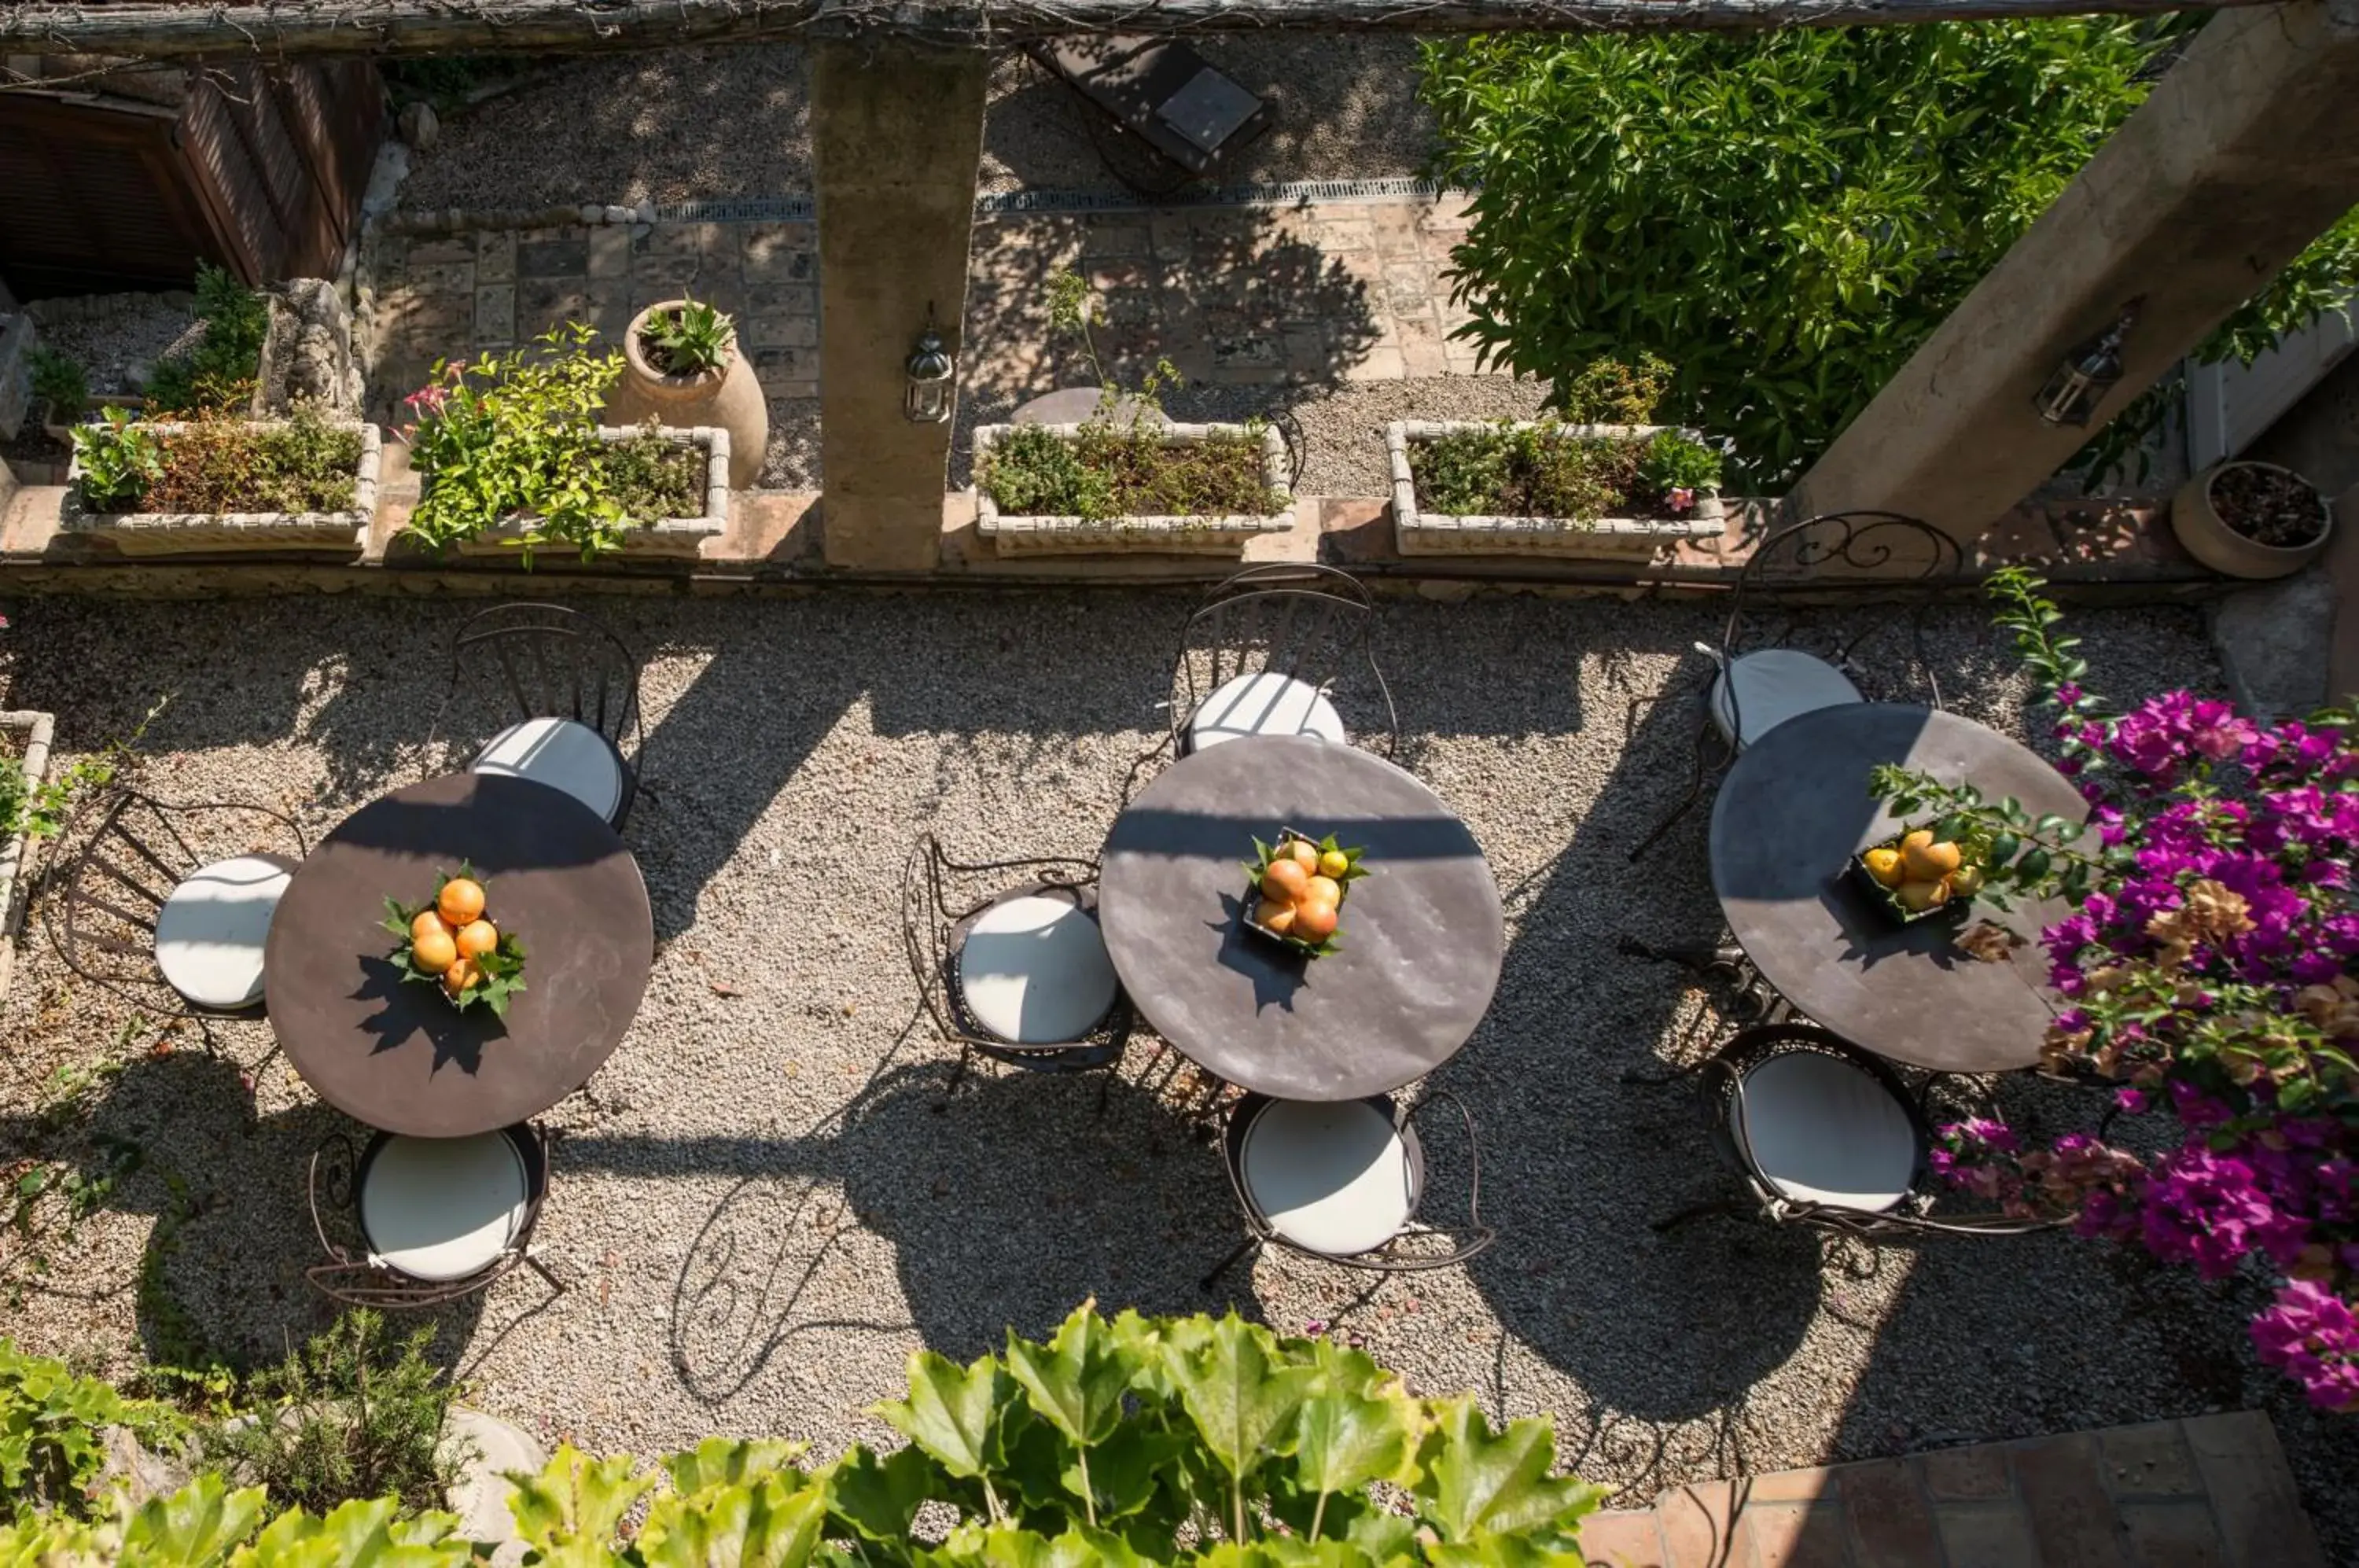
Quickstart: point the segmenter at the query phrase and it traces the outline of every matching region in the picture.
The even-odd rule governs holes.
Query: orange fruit
[[[1281,898],[1289,902],[1300,899],[1306,892],[1310,880],[1309,874],[1296,859],[1280,857],[1273,859],[1261,874],[1261,886],[1266,898]]]
[[[429,932],[448,936],[456,934],[437,910],[429,908],[418,912],[410,923],[410,932],[414,942],[427,936]]]
[[[1284,850],[1308,875],[1319,868],[1321,855],[1317,846],[1306,840],[1296,839],[1288,842]]]
[[[1907,833],[1899,842],[1898,847],[1905,855],[1910,849],[1930,845],[1933,841],[1932,832],[1929,829],[1919,829]]]
[[[1877,882],[1886,887],[1895,887],[1907,879],[1900,851],[1887,846],[1868,849],[1862,855],[1862,861]]]
[[[1281,935],[1288,934],[1297,918],[1298,907],[1292,903],[1266,899],[1256,909],[1255,920],[1258,924]]]
[[[427,930],[423,935],[413,936],[412,961],[414,967],[424,973],[436,974],[446,972],[460,958],[457,945],[447,927],[440,927],[438,922],[437,928]]]
[[[445,884],[438,895],[437,908],[443,920],[455,929],[464,927],[481,917],[485,906],[485,890],[476,882],[467,877],[454,877]]]
[[[1303,940],[1313,942],[1321,942],[1332,933],[1338,922],[1338,911],[1335,904],[1324,900],[1308,899],[1296,907],[1292,934]]]
[[[1955,843],[1929,840],[1923,844],[1904,843],[1902,857],[1910,881],[1937,881],[1957,869],[1962,862],[1962,853]],[[1912,841],[1919,835],[1911,834]]]
[[[1904,909],[1912,913],[1926,911],[1946,903],[1951,894],[1947,883],[1931,880],[1913,880],[1902,883],[1895,891],[1895,895]]]
[[[499,939],[496,928],[488,920],[477,919],[460,930],[456,935],[456,945],[459,954],[470,959],[479,958],[495,949]]]
[[[1304,899],[1340,904],[1342,894],[1341,885],[1332,877],[1322,874],[1310,877]]]
[[[460,958],[451,964],[442,976],[446,991],[455,997],[482,978],[482,972],[471,959]]]

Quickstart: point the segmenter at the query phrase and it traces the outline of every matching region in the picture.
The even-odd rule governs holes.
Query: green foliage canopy
[[[1492,361],[1568,383],[1597,358],[1658,354],[1677,368],[1662,415],[1734,440],[1740,474],[1761,485],[1791,478],[1847,424],[2147,93],[2162,50],[2192,22],[2081,18],[1843,29],[1789,29],[1753,36],[1483,36],[1427,46],[1424,93],[1440,123],[1442,178],[1481,187],[1458,260],[1457,295],[1475,315],[1467,332]],[[2205,350],[2247,357],[2359,283],[2359,231],[2336,231],[2226,325]]]

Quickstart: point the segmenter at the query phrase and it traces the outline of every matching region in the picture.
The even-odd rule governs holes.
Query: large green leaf
[[[1095,1490],[1098,1520],[1101,1526],[1143,1515],[1162,1518],[1173,1525],[1187,1514],[1196,1497],[1180,1457],[1194,1445],[1191,1434],[1151,1425],[1149,1418],[1141,1415],[1123,1423],[1101,1444],[1090,1451],[1090,1480]],[[1065,1481],[1069,1490],[1078,1485],[1078,1473]]]
[[[669,1455],[662,1462],[677,1492],[689,1496],[712,1486],[741,1483],[777,1473],[790,1472],[799,1480],[801,1474],[792,1464],[807,1450],[808,1444],[775,1439],[739,1440],[722,1437],[706,1438],[696,1449]]]
[[[916,1446],[902,1447],[882,1460],[862,1444],[822,1473],[837,1522],[868,1541],[895,1546],[905,1541],[920,1506],[935,1495],[938,1475],[929,1456]]]
[[[1595,1509],[1605,1492],[1575,1478],[1552,1478],[1548,1475],[1553,1457],[1552,1429],[1547,1419],[1515,1421],[1496,1435],[1471,1398],[1432,1403],[1433,1420],[1418,1455],[1424,1473],[1413,1487],[1422,1515],[1447,1541],[1473,1541],[1478,1531],[1571,1533],[1580,1518]]]
[[[1304,1399],[1297,1411],[1285,1450],[1292,1456],[1294,1486],[1321,1497],[1304,1533],[1313,1539],[1322,1534],[1325,1497],[1355,1491],[1378,1479],[1408,1484],[1416,1475],[1411,1459],[1416,1442],[1416,1403],[1405,1399],[1367,1399],[1347,1394],[1321,1394]]]
[[[906,1401],[888,1401],[875,1408],[875,1413],[937,1460],[954,1476],[982,1478],[997,1459],[996,1432],[1002,1409],[1013,1388],[996,1357],[985,1355],[965,1369],[936,1353],[922,1350],[911,1353],[908,1364],[909,1397]]]
[[[802,1568],[819,1549],[828,1509],[828,1491],[822,1486],[806,1484],[799,1475],[773,1474],[746,1484],[718,1484],[690,1497],[674,1494],[657,1499],[635,1545],[647,1568]]]
[[[1428,1550],[1427,1562],[1450,1568],[1585,1568],[1586,1557],[1568,1537],[1560,1545],[1544,1544],[1526,1535],[1504,1535],[1485,1530],[1477,1532],[1471,1541],[1438,1543]]]
[[[1077,1526],[1052,1536],[1011,1526],[984,1528],[970,1525],[954,1531],[933,1559],[938,1563],[981,1568],[1149,1568],[1150,1560],[1141,1557],[1117,1536]]]
[[[1067,1319],[1046,1346],[1027,1342],[1009,1333],[1006,1364],[1033,1409],[1074,1444],[1086,1448],[1103,1442],[1122,1416],[1124,1397],[1130,1384],[1133,1364],[1124,1354],[1112,1327],[1095,1313],[1094,1303],[1086,1301]]]
[[[238,1548],[230,1560],[233,1568],[462,1568],[474,1560],[471,1543],[447,1539],[456,1521],[446,1515],[435,1516],[422,1528],[409,1529],[395,1519],[398,1499],[387,1497],[345,1501],[321,1519],[299,1509],[273,1520],[250,1545]]]
[[[633,1460],[627,1455],[594,1461],[565,1443],[538,1475],[519,1471],[506,1473],[514,1488],[508,1502],[521,1538],[539,1553],[539,1562],[561,1565],[607,1565],[611,1560],[609,1546],[627,1512],[658,1478],[655,1473],[633,1475]]]
[[[1232,1310],[1214,1324],[1200,1347],[1189,1350],[1173,1345],[1167,1349],[1166,1368],[1205,1448],[1231,1480],[1229,1519],[1232,1539],[1242,1541],[1246,1533],[1245,1487],[1250,1479],[1319,1376],[1312,1367],[1282,1365],[1275,1337],[1266,1328],[1244,1323]]]
[[[125,1522],[122,1549],[126,1559],[146,1555],[163,1563],[199,1568],[219,1562],[253,1532],[266,1508],[266,1495],[261,1487],[230,1490],[220,1475],[207,1472],[176,1493],[148,1499]]]

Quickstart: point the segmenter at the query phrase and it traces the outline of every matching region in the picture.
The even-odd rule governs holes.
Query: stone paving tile
[[[1013,402],[1072,379],[1076,356],[1050,335],[1045,313],[1049,278],[1066,267],[1082,267],[1099,297],[1101,348],[1114,375],[1134,380],[1166,356],[1190,380],[1220,385],[1323,384],[1476,372],[1473,349],[1445,336],[1468,317],[1448,302],[1448,249],[1464,231],[1463,203],[1451,200],[1283,209],[1201,208],[1096,214],[996,214],[978,221],[973,243],[963,381],[970,392]],[[573,318],[614,335],[645,306],[688,291],[739,316],[758,370],[790,379],[794,391],[765,380],[771,397],[816,395],[820,260],[811,221],[560,228],[382,239],[377,267],[378,332],[370,408],[382,417],[435,358],[512,347]]]

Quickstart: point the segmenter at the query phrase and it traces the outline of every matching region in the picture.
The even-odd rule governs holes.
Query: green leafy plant
[[[1723,467],[1720,452],[1702,442],[1678,430],[1661,430],[1650,439],[1639,456],[1636,478],[1637,488],[1659,508],[1680,513],[1691,508],[1697,497],[1718,493]]]
[[[224,269],[200,263],[197,273],[195,315],[204,328],[201,339],[185,353],[159,360],[148,382],[147,397],[149,413],[242,412],[252,401],[269,318],[268,296],[245,287]]]
[[[1481,36],[1428,46],[1422,93],[1440,123],[1441,178],[1478,189],[1467,239],[1456,251],[1455,295],[1475,317],[1463,332],[1494,362],[1556,380],[1560,398],[1599,356],[1659,355],[1674,366],[1663,417],[1734,438],[1737,476],[1767,486],[1792,477],[1834,438],[1999,258],[2151,88],[2158,54],[2201,21],[2199,15],[2154,21],[2102,17],[1719,34]],[[2233,343],[2238,354],[2310,318],[2359,284],[2359,231],[2347,220],[2234,317],[2202,353]]]
[[[419,955],[419,921],[440,904],[444,889],[454,880],[464,879],[488,890],[488,884],[464,861],[456,874],[439,872],[433,897],[422,903],[407,907],[388,895],[385,900],[387,914],[381,926],[397,938],[392,956],[402,968],[404,981],[432,985],[462,1011],[480,1003],[503,1019],[513,995],[527,989],[523,977],[525,950],[515,932],[499,930],[495,945],[481,953],[468,953],[453,941],[450,959]],[[445,981],[460,965],[466,965],[463,983],[454,991]],[[451,935],[449,924],[439,917],[432,924],[438,932]]]
[[[515,519],[528,526],[514,542],[529,560],[534,548],[555,541],[571,547],[586,561],[620,548],[625,528],[671,517],[701,514],[702,487],[694,452],[653,458],[636,442],[620,456],[599,434],[599,415],[606,394],[622,374],[622,355],[591,351],[597,334],[587,325],[572,321],[542,335],[531,349],[466,362],[437,364],[434,382],[405,399],[417,422],[405,430],[424,487],[407,527],[410,538],[438,551]],[[661,489],[646,483],[658,470],[673,475]]]
[[[162,448],[157,437],[125,409],[110,406],[103,410],[103,424],[74,426],[71,432],[78,471],[75,480],[85,504],[97,512],[135,510],[163,473]]]
[[[1553,1475],[1554,1436],[1545,1417],[1494,1429],[1470,1399],[1419,1399],[1366,1356],[1325,1340],[1288,1339],[1236,1318],[1103,1318],[1086,1302],[1045,1345],[1009,1336],[1007,1352],[962,1366],[928,1351],[910,1356],[908,1395],[875,1411],[908,1442],[886,1456],[858,1445],[834,1463],[807,1469],[799,1443],[715,1438],[642,1472],[627,1455],[597,1460],[563,1445],[539,1475],[516,1475],[510,1506],[531,1562],[573,1568],[681,1568],[726,1563],[748,1568],[1024,1568],[1198,1564],[1204,1568],[1377,1568],[1579,1563],[1579,1525],[1603,1494],[1575,1478]],[[263,1489],[232,1490],[207,1475],[181,1492],[95,1525],[49,1518],[0,1529],[0,1562],[170,1563],[179,1568],[397,1562],[405,1568],[455,1568],[474,1559],[448,1514],[399,1515],[396,1497],[342,1503],[322,1518],[300,1510],[266,1520]]]
[[[726,366],[735,334],[733,320],[712,305],[689,299],[679,308],[651,315],[640,333],[641,347],[658,369],[668,375],[681,376],[720,371]]]
[[[204,1461],[260,1482],[282,1504],[322,1511],[350,1500],[384,1497],[406,1510],[438,1508],[454,1478],[459,1456],[443,1440],[443,1427],[459,1391],[426,1356],[436,1332],[429,1324],[397,1339],[379,1314],[364,1309],[351,1311],[275,1367],[257,1372],[246,1383],[252,1415],[219,1425],[200,1439]]]
[[[125,768],[149,725],[169,702],[168,695],[156,701],[129,736],[113,741],[98,751],[78,758],[59,774],[37,788],[24,772],[21,757],[0,757],[0,839],[22,831],[38,838],[51,837],[60,831],[74,802],[88,792],[109,786]]]
[[[32,394],[47,407],[49,420],[67,425],[81,418],[90,403],[86,372],[78,360],[45,345],[36,344],[27,354]]]
[[[1459,431],[1409,443],[1408,461],[1421,507],[1440,516],[1538,516],[1587,524],[1612,514],[1679,514],[1690,509],[1697,496],[1717,491],[1720,461],[1712,449],[1680,432],[1666,430],[1648,435],[1610,433],[1579,427],[1502,422],[1490,428]]]
[[[358,430],[331,425],[314,405],[301,404],[283,425],[268,426],[202,415],[186,428],[166,436],[144,431],[157,450],[156,469],[138,495],[92,506],[103,511],[138,509],[162,513],[211,514],[239,512],[329,513],[344,511],[354,505],[362,442]]]
[[[91,1492],[104,1464],[103,1432],[108,1426],[124,1426],[152,1448],[175,1448],[185,1435],[185,1424],[168,1406],[125,1398],[107,1383],[76,1375],[62,1361],[24,1354],[10,1339],[0,1338],[0,1493],[19,1522],[31,1519],[35,1508],[55,1508],[69,1517],[86,1516],[92,1502]]]
[[[1597,358],[1582,365],[1557,389],[1557,405],[1565,421],[1577,424],[1648,424],[1656,422],[1657,412],[1672,382],[1672,367],[1656,354],[1641,352],[1631,364],[1611,358]]]

